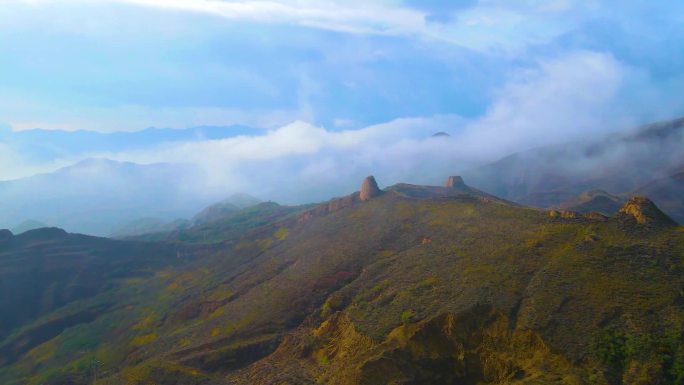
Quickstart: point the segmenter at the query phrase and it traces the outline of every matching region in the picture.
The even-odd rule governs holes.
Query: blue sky
[[[39,128],[85,129],[107,131],[142,129],[149,126],[180,127],[207,124],[245,124],[269,129],[300,119],[332,129],[362,127],[401,118],[454,114],[471,119],[484,115],[494,102],[497,94],[519,71],[534,70],[543,62],[578,52],[601,53],[632,73],[624,82],[645,82],[658,97],[675,98],[684,68],[684,4],[680,1],[505,1],[501,0],[463,1],[320,1],[292,0],[268,1],[170,0],[17,0],[2,3],[0,18],[0,121],[17,129]],[[668,114],[644,107],[636,118],[649,119]],[[660,100],[652,103],[670,105],[670,100]]]
[[[386,176],[387,182],[425,177],[425,168],[435,168],[435,174],[462,169],[531,147],[608,133],[651,121],[684,115],[684,3],[679,0],[640,1],[552,0],[465,0],[461,1],[415,0],[273,0],[269,1],[187,0],[8,0],[0,8],[0,126],[20,131],[33,128],[111,132],[140,130],[149,127],[185,128],[194,126],[239,124],[256,127],[259,138],[166,145],[144,150],[92,153],[83,142],[83,153],[35,164],[11,144],[0,142],[0,165],[0,179],[16,178],[64,166],[92,156],[139,162],[191,162],[213,172],[218,166],[226,172],[212,179],[247,189],[252,185],[243,171],[278,163],[278,175],[296,174],[295,180],[314,181],[333,170],[354,165],[342,189],[356,183],[356,177],[372,171]],[[435,131],[447,131],[453,136],[447,149],[427,139]]]

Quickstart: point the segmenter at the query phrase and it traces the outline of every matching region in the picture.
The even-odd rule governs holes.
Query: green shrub
[[[409,309],[410,310],[406,310],[401,313],[401,320],[403,324],[407,324],[412,321],[415,316],[415,312],[414,311]]]

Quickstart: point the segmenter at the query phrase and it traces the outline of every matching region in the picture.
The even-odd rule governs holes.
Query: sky
[[[594,0],[454,0],[343,0],[2,0],[0,18],[0,130],[89,130],[107,133],[158,127],[180,129],[197,126],[243,125],[255,128],[253,136],[168,144],[111,152],[89,152],[85,141],[82,153],[35,162],[9,143],[0,142],[0,180],[23,177],[61,167],[92,156],[139,163],[188,162],[204,167],[218,184],[253,189],[244,174],[256,168],[277,170],[278,175],[295,175],[305,181],[339,177],[349,167],[349,182],[363,173],[380,173],[389,182],[404,180],[425,181],[429,167],[437,173],[460,170],[533,147],[605,134],[645,123],[684,115],[684,3],[679,0],[640,1]],[[442,130],[452,137],[437,143],[430,135]]]

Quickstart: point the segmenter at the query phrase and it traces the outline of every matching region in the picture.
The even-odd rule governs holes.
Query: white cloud
[[[0,141],[0,181],[16,179],[41,173],[54,171],[56,169],[67,166],[72,162],[66,159],[58,159],[53,161],[36,163],[28,161],[24,156],[9,145]]]
[[[527,45],[547,42],[574,27],[577,21],[595,9],[590,2],[580,2],[571,0],[514,2],[498,0],[482,0],[475,6],[459,10],[448,22],[432,23],[426,11],[401,5],[397,1],[385,0],[371,2],[358,0],[273,0],[269,1],[257,0],[19,0],[34,5],[64,3],[98,5],[119,3],[137,7],[143,7],[174,12],[189,12],[216,16],[231,21],[243,21],[259,23],[295,25],[326,30],[358,34],[403,35],[448,42],[476,50],[504,53],[523,50]]]
[[[430,137],[437,131],[455,132],[464,121],[456,116],[439,116],[432,118],[402,119],[357,130],[331,131],[298,121],[256,137],[238,137],[221,140],[169,145],[156,150],[121,154],[98,154],[108,158],[144,163],[165,162],[186,162],[198,165],[207,171],[211,181],[202,189],[232,191],[247,191],[264,197],[286,202],[303,202],[324,199],[355,189],[359,179],[372,172],[387,184],[408,178],[418,182],[432,182],[434,178],[442,174],[445,167],[462,168],[467,164],[454,164],[453,157],[462,158],[463,154],[450,151],[451,142],[447,139]],[[425,169],[438,159],[442,165],[433,170]]]
[[[268,1],[179,0],[118,0],[133,5],[206,13],[232,20],[244,20],[266,23],[284,23],[349,33],[374,34],[410,35],[450,42],[476,50],[494,50],[499,51],[520,50],[529,44],[543,43],[573,28],[573,12],[580,8],[577,2],[567,0],[551,2],[526,1],[516,2],[484,0],[472,7],[460,10],[454,19],[446,23],[431,23],[426,12],[417,9],[405,7],[391,1],[374,1],[288,0]]]
[[[622,101],[619,93],[624,85],[628,69],[610,55],[581,51],[541,61],[536,68],[522,70],[514,75],[505,86],[498,91],[486,114],[477,121],[467,127],[461,138],[466,146],[475,146],[486,156],[522,150],[546,144],[574,140],[623,128],[632,123],[635,111],[621,111]]]
[[[483,117],[468,121],[455,116],[440,116],[429,118],[401,119],[356,130],[331,131],[299,121],[279,128],[257,137],[240,137],[208,142],[176,144],[152,151],[121,154],[100,154],[106,157],[145,163],[158,162],[189,162],[202,166],[212,178],[209,188],[258,193],[261,197],[287,202],[303,202],[323,199],[356,189],[360,179],[367,174],[375,174],[383,185],[403,181],[417,183],[439,183],[446,176],[527,148],[603,135],[618,129],[631,127],[642,117],[640,108],[629,108],[631,101],[622,97],[629,69],[608,54],[580,51],[540,61],[537,66],[518,71],[496,94],[490,108]],[[444,130],[452,135],[447,138],[431,138],[433,133]],[[639,89],[648,90],[649,84],[640,84]]]
[[[423,15],[418,11],[379,4],[371,4],[367,2],[353,1],[344,2],[319,0],[315,1],[232,1],[210,0],[121,0],[124,2],[136,5],[209,13],[228,19],[237,20],[247,20],[271,23],[275,22],[296,24],[313,27],[355,33],[389,33],[410,31],[418,29],[423,25]]]
[[[401,119],[356,130],[334,131],[299,121],[269,131],[260,136],[245,136],[213,141],[168,144],[161,147],[133,152],[84,155],[144,163],[167,162],[199,165],[210,176],[208,184],[194,187],[204,192],[248,192],[284,203],[299,203],[325,199],[356,190],[361,179],[368,174],[374,174],[382,185],[404,182],[433,184],[442,182],[442,178],[526,148],[601,135],[617,129],[632,127],[637,121],[643,122],[644,111],[648,112],[648,104],[624,97],[629,89],[638,89],[651,97],[653,87],[645,77],[640,83],[631,83],[634,71],[608,54],[585,51],[579,51],[541,60],[535,66],[518,70],[494,95],[490,108],[483,116],[469,121],[453,115],[422,118]],[[451,133],[450,137],[434,138],[430,136],[439,130]]]
[[[149,127],[178,128],[185,128],[199,126],[223,126],[237,124],[258,128],[272,128],[281,126],[296,119],[305,118],[300,111],[290,110],[243,110],[231,108],[211,107],[152,107],[137,105],[128,105],[105,107],[80,107],[76,110],[72,107],[60,106],[28,101],[14,96],[4,96],[0,93],[0,114],[13,129],[18,131],[38,128],[70,131],[83,129],[102,132],[135,131]]]

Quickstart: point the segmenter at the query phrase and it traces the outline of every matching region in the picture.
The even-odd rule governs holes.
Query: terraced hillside
[[[548,384],[679,384],[684,378],[684,231],[646,199],[630,199],[616,216],[533,209],[513,204],[460,184],[450,188],[399,184],[363,202],[356,193],[292,215],[286,215],[209,245],[192,245],[174,242],[172,247],[150,242],[145,248],[177,248],[174,261],[146,264],[144,275],[127,275],[95,295],[68,305],[82,310],[109,303],[89,318],[36,345],[20,351],[0,369],[0,382],[7,384],[88,384],[97,376],[97,384]],[[24,250],[0,248],[0,261]],[[45,319],[66,311],[46,309]],[[6,337],[1,346],[6,346],[17,337]]]

